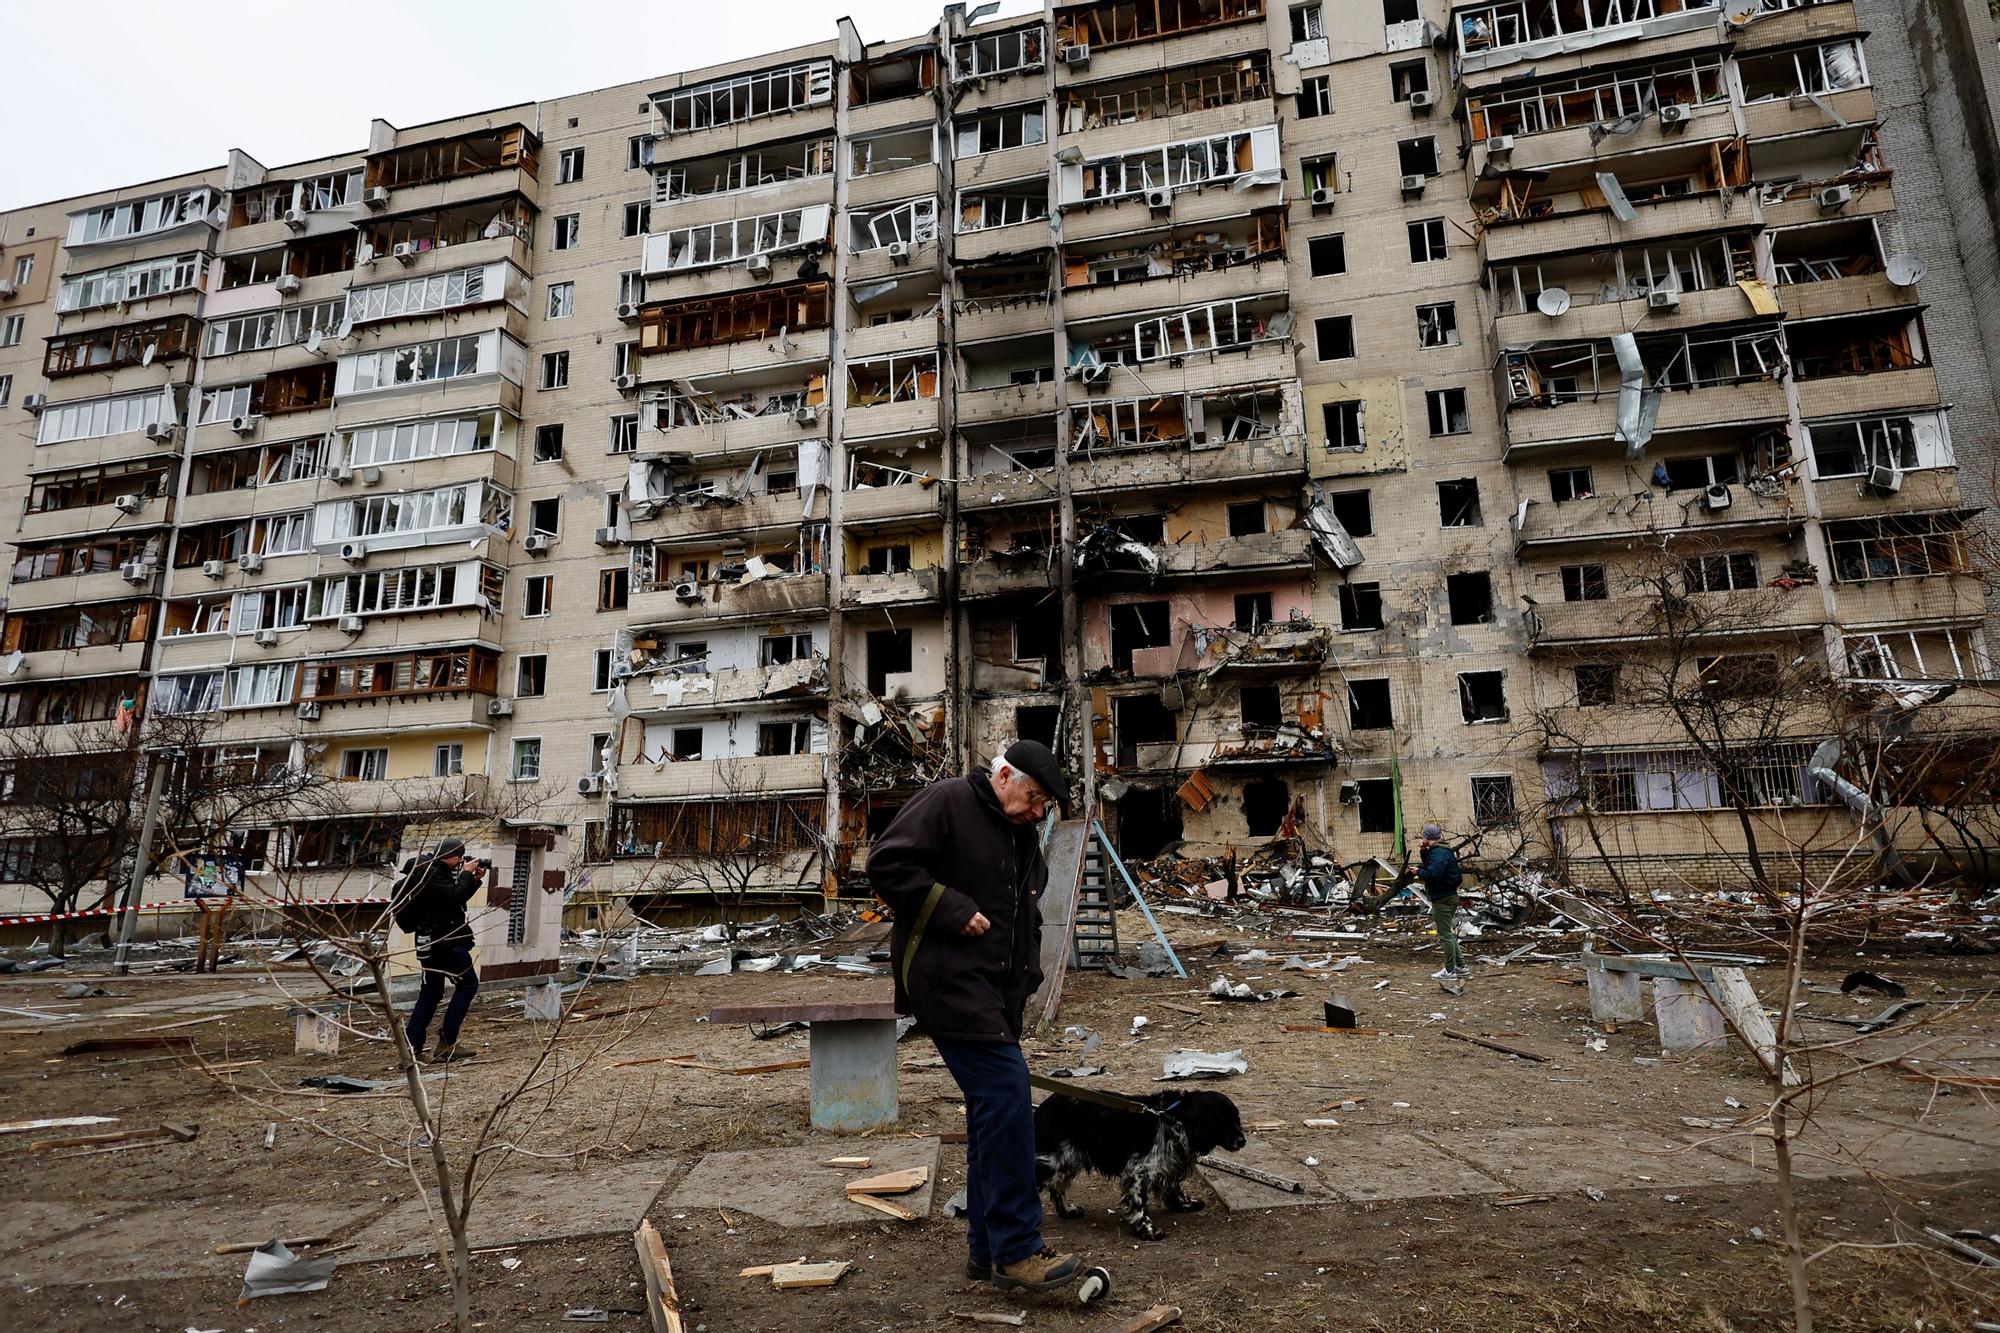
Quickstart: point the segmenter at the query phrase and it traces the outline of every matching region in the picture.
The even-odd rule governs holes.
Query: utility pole
[[[136,923],[136,917],[156,829],[158,812],[170,755],[164,752],[155,756],[135,859],[120,911],[114,973],[121,976],[128,974],[128,953]]]

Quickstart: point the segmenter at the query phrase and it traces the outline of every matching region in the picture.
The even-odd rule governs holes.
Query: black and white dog
[[[1161,1093],[1136,1100],[1153,1109],[1146,1113],[1114,1109],[1061,1094],[1051,1095],[1036,1108],[1037,1185],[1046,1189],[1058,1214],[1066,1219],[1081,1216],[1084,1210],[1069,1202],[1065,1193],[1078,1174],[1088,1171],[1120,1179],[1122,1220],[1141,1239],[1158,1240],[1165,1234],[1148,1213],[1148,1197],[1157,1191],[1168,1211],[1194,1211],[1203,1206],[1182,1189],[1200,1157],[1219,1148],[1237,1152],[1246,1144],[1238,1108],[1227,1095],[1209,1091]]]

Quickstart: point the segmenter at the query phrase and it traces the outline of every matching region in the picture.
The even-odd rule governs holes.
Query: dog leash
[[[1145,1102],[1116,1093],[1086,1088],[1067,1081],[1030,1073],[1029,1080],[1031,1086],[1125,1112],[1162,1116],[1180,1104],[1176,1101],[1163,1110]]]

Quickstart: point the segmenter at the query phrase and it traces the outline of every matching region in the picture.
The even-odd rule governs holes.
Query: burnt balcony
[[[1774,634],[1791,634],[1816,628],[1825,622],[1819,590],[1810,583],[1787,588],[1764,588],[1743,592],[1687,594],[1681,624],[1687,637],[1702,640]],[[1664,623],[1662,609],[1653,598],[1638,596],[1537,605],[1524,615],[1532,651],[1559,651],[1601,644],[1643,644],[1660,639]]]
[[[693,709],[735,708],[769,701],[791,703],[803,699],[824,699],[827,694],[827,663],[818,652],[783,664],[707,670],[705,661],[697,663],[677,662],[635,672],[626,687],[627,697],[634,713],[651,713]]]
[[[826,575],[820,570],[801,574],[784,574],[743,581],[677,582],[670,580],[632,587],[626,621],[635,626],[679,626],[697,622],[760,619],[782,620],[825,611],[828,603]]]

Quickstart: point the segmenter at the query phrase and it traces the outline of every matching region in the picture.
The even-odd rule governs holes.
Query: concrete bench
[[[1775,1033],[1741,967],[1688,965],[1664,955],[1598,955],[1587,941],[1582,954],[1593,1020],[1640,1021],[1645,1017],[1642,985],[1646,978],[1653,979],[1654,1021],[1663,1051],[1698,1050],[1722,1043],[1730,1033],[1723,1008],[1751,1048],[1768,1063],[1775,1058]],[[1789,1062],[1785,1068],[1786,1083],[1797,1081]]]
[[[773,1025],[802,1021],[809,1025],[810,1126],[818,1131],[859,1132],[895,1125],[899,1117],[896,1050],[898,1018],[891,998],[855,1001],[785,1002],[723,1005],[710,1009],[710,1023]]]

